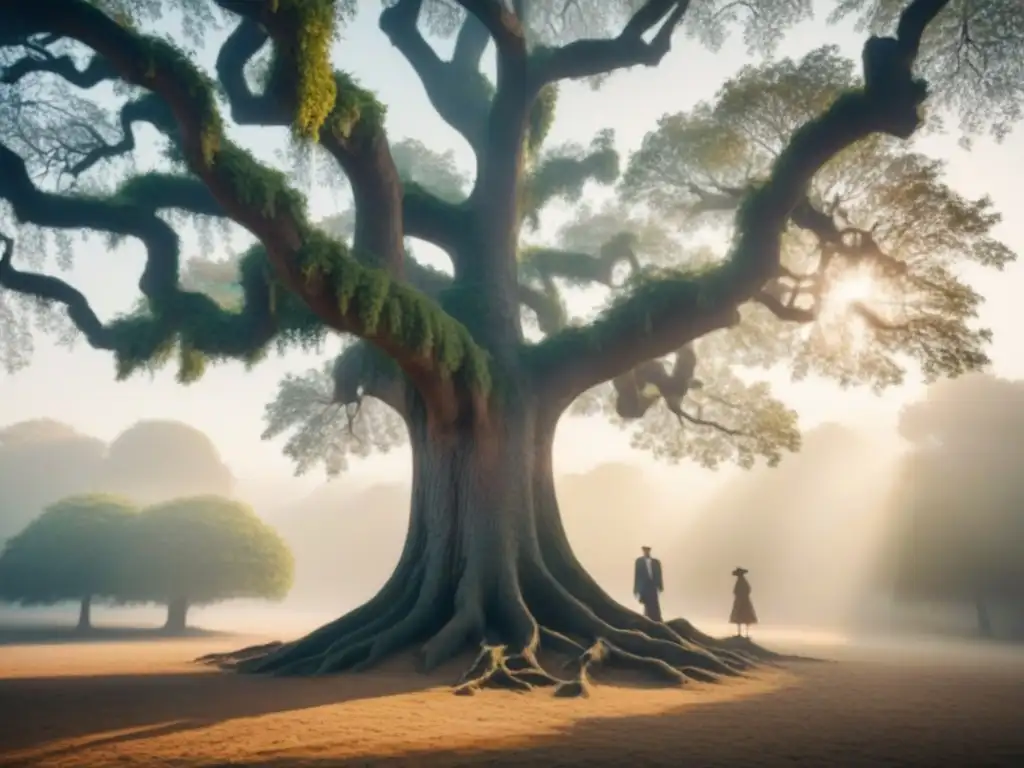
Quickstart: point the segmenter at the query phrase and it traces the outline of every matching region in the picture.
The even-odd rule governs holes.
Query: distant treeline
[[[807,433],[801,453],[786,458],[777,470],[758,469],[738,478],[702,508],[687,532],[666,558],[672,586],[695,611],[725,610],[730,582],[727,572],[738,565],[749,569],[758,611],[764,622],[861,626],[972,632],[1003,637],[1024,637],[1024,393],[1024,383],[978,374],[934,384],[923,399],[904,408],[899,421],[900,442],[875,440],[838,425],[826,424]]]
[[[0,542],[21,530],[47,506],[71,494],[110,493],[123,496],[141,504],[150,504],[181,496],[207,494],[230,495],[235,481],[210,439],[202,432],[183,423],[171,421],[141,421],[128,428],[108,444],[98,438],[82,434],[65,424],[47,419],[36,419],[0,428]]]
[[[875,623],[928,629],[973,631],[1005,637],[1024,637],[1024,478],[1019,457],[1024,455],[1024,383],[978,374],[933,385],[922,400],[905,408],[896,434],[887,443],[829,423],[807,433],[803,450],[774,469],[759,468],[730,479],[721,493],[697,507],[675,487],[669,499],[638,466],[611,463],[583,474],[559,476],[558,491],[570,540],[584,564],[613,594],[628,600],[631,561],[640,544],[653,541],[667,571],[666,599],[685,615],[726,615],[731,598],[729,572],[738,565],[749,569],[758,611],[765,623],[836,626]],[[0,429],[0,539],[20,531],[42,508],[69,494],[114,493],[147,505],[182,496],[229,493],[233,480],[210,440],[198,430],[173,422],[139,422],[108,445],[55,422],[35,421]],[[371,595],[391,572],[408,524],[409,488],[403,483],[362,486],[345,478],[280,511],[264,510],[295,554],[299,570],[292,599],[341,608]],[[688,525],[667,525],[677,513]]]
[[[8,540],[0,554],[0,601],[24,605],[52,605],[70,601],[79,602],[79,630],[91,629],[91,608],[97,601],[124,605],[154,603],[167,606],[166,631],[184,631],[189,607],[238,598],[284,599],[292,583],[294,567],[291,552],[276,532],[242,503],[217,496],[196,496],[169,501],[139,510],[128,499],[96,494],[68,497],[48,507],[22,531]]]

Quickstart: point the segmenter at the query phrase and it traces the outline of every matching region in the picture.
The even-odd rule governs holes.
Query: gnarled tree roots
[[[243,672],[282,675],[318,675],[364,670],[405,649],[417,648],[418,667],[428,673],[477,646],[480,650],[453,690],[458,695],[471,695],[484,687],[526,692],[538,687],[552,687],[556,696],[588,696],[592,675],[602,668],[631,670],[665,685],[682,685],[690,680],[709,682],[742,675],[756,665],[785,660],[744,638],[714,639],[700,632],[682,618],[660,624],[635,614],[606,597],[599,609],[584,603],[546,574],[543,580],[514,594],[505,593],[505,599],[467,600],[464,593],[481,591],[459,589],[455,599],[447,602],[424,599],[422,583],[418,596],[401,593],[394,577],[378,596],[360,608],[294,642],[252,646],[232,653],[207,655],[197,661]]]

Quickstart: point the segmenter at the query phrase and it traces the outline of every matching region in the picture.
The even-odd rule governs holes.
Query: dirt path
[[[450,669],[434,680],[410,673],[400,661],[384,673],[315,680],[249,678],[200,670],[186,661],[200,653],[235,647],[238,639],[222,638],[173,642],[14,646],[0,650],[0,765],[49,766],[272,766],[283,768],[342,766],[751,766],[1024,766],[1024,658],[1015,654],[849,654],[841,664],[799,664],[743,682],[675,691],[601,687],[589,701],[554,700],[547,691],[523,696],[491,691],[472,698],[454,697],[440,685],[452,676]]]

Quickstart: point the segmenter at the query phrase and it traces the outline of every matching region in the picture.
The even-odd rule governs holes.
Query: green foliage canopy
[[[808,208],[795,213],[784,243],[783,268],[790,277],[769,289],[783,291],[791,307],[811,308],[816,322],[804,328],[772,318],[768,306],[788,314],[773,302],[749,312],[747,323],[769,324],[793,351],[791,363],[798,378],[811,373],[835,377],[842,383],[869,383],[880,387],[903,382],[909,361],[917,362],[927,379],[971,371],[986,361],[984,348],[991,335],[973,324],[983,299],[959,276],[959,265],[968,261],[1000,269],[1016,257],[992,232],[1001,218],[987,198],[967,200],[943,182],[943,164],[889,137],[875,136],[838,155],[817,174],[808,192]],[[665,115],[631,160],[622,188],[629,199],[647,204],[690,230],[730,233],[740,190],[764,177],[793,132],[857,82],[851,63],[826,46],[798,60],[786,59],[758,69],[746,68],[720,91],[714,103],[698,105],[690,114]],[[767,354],[763,362],[780,362]]]
[[[86,495],[66,498],[50,506],[20,533],[9,540],[0,555],[0,600],[25,604],[50,604],[93,597],[114,598],[121,596],[125,582],[124,555],[131,542],[131,530],[137,519],[137,509],[127,500],[105,495]]]
[[[427,369],[487,391],[491,383],[490,353],[466,326],[465,297],[381,233],[424,239],[451,254],[471,195],[453,162],[413,141],[387,144],[384,107],[347,73],[331,72],[330,48],[356,3],[217,4],[188,18],[181,38],[191,46],[236,21],[218,54],[216,84],[174,45],[134,33],[155,23],[158,3],[136,0],[47,0],[60,14],[25,8],[10,19],[48,30],[60,19],[75,19],[121,41],[117,72],[60,34],[11,32],[0,41],[5,99],[0,121],[0,192],[19,221],[18,239],[30,258],[48,253],[42,232],[88,229],[143,240],[149,253],[138,310],[102,324],[83,296],[61,280],[13,269],[11,247],[2,263],[8,316],[61,303],[92,345],[115,352],[121,376],[176,360],[183,383],[198,380],[209,360],[259,361],[271,345],[319,348],[331,330],[359,335],[331,368],[286,379],[268,413],[268,434],[296,430],[287,449],[303,469],[324,458],[332,472],[368,442],[355,430],[365,397],[395,406],[381,351],[414,380]],[[713,47],[739,29],[752,52],[769,52],[785,27],[812,14],[809,0],[668,2],[629,0],[507,3],[522,23],[530,65],[541,69],[576,52],[633,39],[633,59],[555,72],[530,109],[522,174],[515,187],[520,239],[517,294],[537,336],[554,337],[520,350],[532,360],[594,346],[618,327],[649,327],[652,315],[728,276],[721,257],[751,234],[743,229],[776,161],[824,112],[868,98],[850,64],[825,47],[802,59],[746,68],[721,89],[714,102],[663,120],[628,164],[616,201],[599,211],[588,205],[552,239],[538,227],[544,208],[555,200],[575,204],[588,184],[615,182],[620,172],[613,134],[601,130],[588,145],[544,146],[557,103],[558,80],[602,77],[629,64],[655,64],[664,56],[677,29]],[[954,263],[965,258],[997,268],[1013,256],[990,235],[997,218],[986,201],[964,201],[942,183],[942,166],[876,135],[850,147],[818,174],[806,198],[789,216],[782,269],[740,312],[741,324],[638,366],[579,398],[578,411],[605,411],[634,430],[634,443],[667,458],[696,457],[701,463],[774,461],[798,444],[794,413],[774,400],[749,369],[789,363],[798,375],[821,371],[843,382],[891,386],[916,362],[927,377],[956,374],[984,366],[988,332],[972,325],[981,298],[955,277]],[[502,96],[480,68],[490,35],[507,45],[481,6],[468,17],[461,2],[398,0],[381,12],[380,28],[412,65],[437,111],[473,148],[483,175],[510,151],[488,156],[487,118]],[[1007,86],[1020,52],[1019,35],[1001,43],[993,29],[1016,29],[1021,7],[1010,0],[956,1],[933,4],[921,59],[940,109],[960,111],[969,130],[1005,126],[1015,118],[1009,105],[982,126],[980,105],[1015,104],[1017,92]],[[357,200],[372,200],[373,228],[341,217],[332,233],[308,221],[305,200],[282,169],[265,166],[225,134],[227,113],[239,124],[288,127],[301,148],[311,139],[345,171]],[[231,218],[273,248],[255,245],[238,261],[234,290],[224,288],[225,269],[195,262],[180,276],[181,245],[167,218],[171,213],[201,220]],[[138,84],[168,94],[154,80],[156,71],[189,89],[188,120],[152,92],[127,101],[116,111],[100,106],[81,89],[107,82],[133,97]],[[128,170],[136,123],[149,123],[161,136],[167,165],[140,175]],[[848,0],[836,14],[861,14],[888,32],[906,3]],[[987,55],[966,80],[948,53],[953,40],[985,41]],[[597,316],[572,317],[566,292],[584,285],[600,291],[608,306]],[[422,31],[456,36],[451,62],[440,61]],[[401,199],[383,199],[377,181],[395,171]],[[393,416],[368,444],[388,447],[397,432]],[[871,285],[870,297],[838,298],[857,280]],[[709,248],[692,242],[696,231],[718,233]],[[28,99],[39,82],[54,90]],[[343,406],[325,416],[321,401]],[[118,28],[94,9],[116,14]],[[640,35],[664,22],[649,42]],[[230,213],[214,200],[232,199]],[[353,229],[351,243],[336,230]]]
[[[178,599],[198,605],[240,598],[283,599],[291,587],[294,565],[291,553],[274,529],[261,520],[243,503],[221,497],[208,495],[177,499],[145,509],[133,527],[132,544],[128,551],[126,570],[131,575],[125,586],[131,601],[168,603]]]

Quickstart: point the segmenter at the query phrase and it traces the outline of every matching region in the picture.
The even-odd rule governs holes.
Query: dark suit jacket
[[[660,560],[651,557],[651,574],[648,573],[645,557],[641,556],[635,562],[634,593],[643,598],[656,595],[663,590],[662,570]]]

